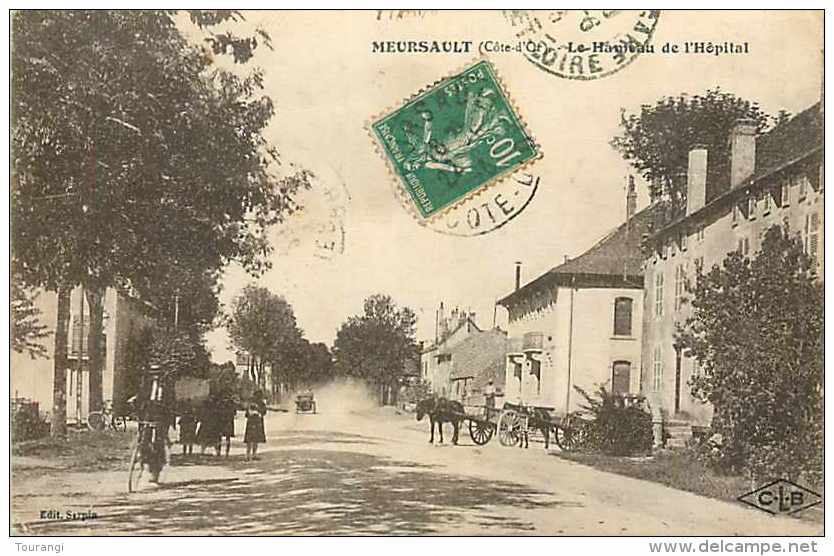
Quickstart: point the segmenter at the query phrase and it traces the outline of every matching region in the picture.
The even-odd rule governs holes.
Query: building
[[[135,300],[108,288],[103,299],[104,317],[103,325],[104,335],[101,343],[104,353],[102,375],[103,400],[110,400],[119,406],[134,393],[129,370],[129,356],[131,339],[136,338],[145,326],[155,326],[149,308]],[[51,292],[42,292],[36,299],[36,306],[42,311],[41,322],[50,327],[51,335],[43,340],[48,353],[46,358],[31,359],[29,355],[11,352],[11,387],[13,397],[29,398],[38,402],[42,413],[51,413],[53,402],[53,367],[54,331],[57,315],[57,295]],[[69,422],[85,423],[89,408],[89,377],[87,345],[87,335],[89,331],[89,307],[85,301],[82,288],[78,287],[71,292],[67,380],[67,418]]]
[[[509,346],[506,360],[505,401],[549,408],[559,414],[577,410],[584,402],[575,390],[575,385],[591,393],[598,384],[623,395],[639,393],[641,362],[641,324],[643,301],[643,285],[641,239],[651,221],[649,209],[636,214],[636,196],[633,180],[630,179],[626,207],[626,221],[581,255],[565,262],[520,288],[518,270],[516,290],[499,301],[509,312]]]
[[[450,358],[449,365],[451,369],[449,375],[449,398],[470,405],[484,405],[483,388],[492,379],[496,394],[500,395],[504,391],[505,371],[505,363],[507,351],[507,333],[499,328],[474,333],[448,350]]]
[[[434,341],[423,347],[420,357],[421,378],[430,385],[431,391],[439,395],[448,396],[450,387],[451,359],[449,350],[474,333],[482,332],[475,322],[475,313],[463,311],[456,307],[447,316],[443,302],[441,302],[436,315],[436,328]]]
[[[731,134],[729,167],[719,168],[706,149],[695,146],[690,150],[687,177],[687,204],[685,213],[673,218],[659,218],[648,241],[644,269],[645,289],[643,333],[643,357],[646,364],[641,386],[654,407],[658,406],[666,421],[709,426],[713,410],[691,397],[688,380],[699,372],[695,360],[677,346],[675,339],[676,326],[689,316],[690,307],[685,302],[686,282],[694,279],[697,268],[708,269],[722,261],[729,252],[736,250],[747,256],[758,250],[765,231],[772,226],[787,223],[791,230],[801,234],[806,251],[816,258],[821,276],[823,268],[823,121],[821,106],[817,104],[757,138],[753,121],[738,121]]]

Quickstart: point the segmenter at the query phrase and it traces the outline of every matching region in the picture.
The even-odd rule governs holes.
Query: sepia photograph
[[[649,537],[671,537],[641,547],[648,552],[817,552],[824,533],[824,10],[451,10],[21,9],[9,11],[9,417],[9,532],[15,552],[62,552],[58,537]]]

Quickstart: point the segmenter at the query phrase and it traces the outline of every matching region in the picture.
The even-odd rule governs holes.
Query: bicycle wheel
[[[126,417],[122,416],[114,416],[111,421],[111,427],[115,430],[121,432],[126,432],[127,428],[127,421]]]
[[[141,455],[141,444],[145,436],[143,428],[140,425],[140,429],[137,435],[131,457],[128,481],[128,492],[131,493],[138,490],[138,486],[142,476],[144,467]]]
[[[92,431],[103,431],[105,427],[105,420],[103,414],[99,411],[89,413],[87,418],[87,422],[88,428]]]

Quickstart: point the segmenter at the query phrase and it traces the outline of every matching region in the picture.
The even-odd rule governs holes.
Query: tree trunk
[[[61,438],[65,437],[67,432],[66,419],[66,387],[67,355],[70,313],[71,287],[61,287],[58,291],[58,297],[57,318],[54,342],[54,353],[53,366],[54,370],[53,381],[53,404],[51,420],[51,436]]]
[[[90,312],[90,320],[88,332],[88,341],[89,401],[89,412],[100,411],[103,406],[103,367],[104,361],[101,342],[103,335],[103,308],[104,288],[93,286],[84,288]]]

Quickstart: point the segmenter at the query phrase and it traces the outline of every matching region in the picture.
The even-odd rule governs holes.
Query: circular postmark
[[[280,254],[287,254],[296,251],[322,259],[332,259],[343,254],[345,249],[345,230],[344,221],[351,198],[340,171],[327,162],[320,162],[315,166],[309,163],[301,166],[310,170],[311,189],[302,193],[299,199],[302,209],[292,215],[282,224],[277,227],[274,242]]]
[[[562,78],[580,80],[594,80],[616,73],[636,59],[640,54],[653,52],[655,48],[650,43],[660,14],[659,10],[553,10],[544,12],[524,11],[511,11],[505,15],[516,31],[516,37],[525,43],[524,56],[532,63],[544,71]]]
[[[426,227],[442,234],[465,237],[482,235],[503,227],[520,214],[532,201],[541,182],[541,177],[535,173],[522,170],[510,177],[492,186],[480,194],[466,200],[438,218],[420,222]]]

